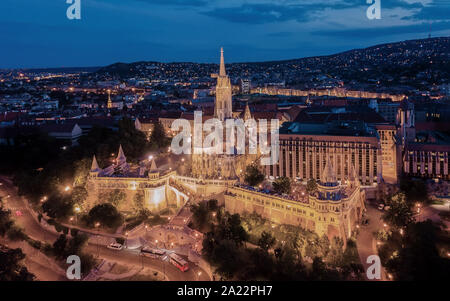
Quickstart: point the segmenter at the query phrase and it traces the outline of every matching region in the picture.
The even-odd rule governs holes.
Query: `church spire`
[[[221,47],[221,52],[220,67],[220,71],[219,75],[223,77],[226,76],[226,73],[224,59],[224,54],[223,47]]]

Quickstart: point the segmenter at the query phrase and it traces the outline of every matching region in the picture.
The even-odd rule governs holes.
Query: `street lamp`
[[[98,222],[95,223],[95,227],[97,230],[97,256],[99,259],[99,229],[100,223]]]
[[[201,280],[199,279],[202,273],[201,271],[198,271],[197,276],[197,281]]]
[[[75,210],[74,208],[76,214],[75,215],[76,219],[76,223],[78,223],[77,218],[78,220],[78,215],[81,211],[81,209],[78,205],[76,208],[75,206]]]

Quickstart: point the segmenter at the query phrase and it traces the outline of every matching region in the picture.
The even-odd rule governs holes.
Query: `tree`
[[[73,214],[73,203],[71,195],[59,194],[60,193],[51,195],[45,203],[43,203],[42,208],[47,215],[53,218],[60,218],[64,219]]]
[[[53,251],[56,257],[59,258],[64,258],[66,254],[67,237],[65,234],[61,234],[54,243],[53,246]]]
[[[10,210],[6,210],[0,203],[0,236],[4,236],[11,228],[14,224],[14,223],[11,219],[10,213],[11,214]]]
[[[316,179],[310,179],[307,183],[306,190],[308,193],[312,193],[317,191],[317,184],[315,180]]]
[[[84,158],[81,160],[79,160],[74,163],[75,170],[74,175],[74,186],[83,186],[86,184],[86,180],[90,170],[92,161],[90,158]]]
[[[162,124],[158,121],[154,124],[153,129],[150,137],[150,141],[152,148],[161,148],[167,146],[168,142],[168,140],[166,136],[166,133]]]
[[[112,228],[120,226],[123,222],[123,217],[112,204],[107,203],[103,203],[95,206],[91,209],[85,219],[88,225],[92,226],[98,222],[103,226]]]
[[[291,183],[289,178],[285,177],[279,177],[281,178],[277,178],[273,183],[273,188],[277,193],[288,194],[290,193],[291,187]]]
[[[200,204],[195,204],[191,205],[191,212],[193,213],[192,218],[194,225],[197,229],[202,230],[206,228],[210,222],[210,212],[209,212],[207,203],[203,202],[198,203]]]
[[[259,184],[263,181],[264,181],[265,177],[261,172],[260,170],[256,164],[253,164],[248,166],[247,165],[244,177],[245,182],[249,185],[251,186],[255,186]]]
[[[412,179],[404,177],[402,177],[400,181],[400,188],[404,193],[406,197],[406,200],[411,203],[420,202],[427,202],[428,200],[428,189],[426,183],[421,179]]]
[[[411,206],[406,200],[405,193],[401,192],[394,195],[388,202],[389,209],[384,213],[383,218],[384,220],[394,227],[398,228],[402,228],[406,226],[411,223],[414,219],[414,215],[412,211]]]
[[[137,191],[133,198],[133,202],[134,208],[136,212],[141,212],[144,208],[144,195],[141,191]]]
[[[436,246],[439,241],[437,237],[444,237],[439,227],[435,226],[430,219],[425,222],[417,223],[412,223],[407,226],[403,236],[396,235],[392,236],[392,244],[391,237],[383,247],[386,248],[394,248],[395,250],[391,250],[387,261],[385,265],[388,271],[394,275],[395,280],[405,281],[436,280],[450,279],[450,259],[441,257]]]
[[[269,249],[273,247],[276,241],[276,239],[269,233],[265,231],[263,231],[259,240],[258,241],[258,246],[262,249],[267,252]]]
[[[126,199],[126,193],[119,189],[115,189],[115,190],[108,192],[102,193],[99,198],[103,201],[109,202],[111,204],[116,207],[119,207],[124,200]]]
[[[0,281],[32,281],[36,278],[34,275],[28,272],[27,268],[21,265],[20,262],[25,258],[25,254],[23,253],[21,249],[8,249],[0,247]]]
[[[147,147],[147,142],[146,137],[144,133],[136,129],[134,122],[128,118],[124,118],[119,121],[118,141],[116,143],[118,142],[122,145],[127,156],[130,160],[135,161],[142,157]]]
[[[88,193],[86,189],[82,186],[77,186],[72,189],[72,199],[74,203],[79,205],[83,204],[86,199],[88,195]]]

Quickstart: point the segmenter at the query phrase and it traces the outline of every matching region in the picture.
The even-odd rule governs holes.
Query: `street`
[[[99,258],[118,263],[140,267],[144,264],[145,267],[155,270],[161,273],[165,272],[169,280],[174,281],[193,281],[198,279],[197,273],[201,271],[200,280],[210,280],[206,272],[193,264],[189,262],[190,268],[187,272],[182,272],[169,263],[161,260],[148,258],[140,256],[138,250],[129,250],[127,249],[120,251],[111,250],[102,245],[98,245],[90,243],[85,247],[85,251],[95,256],[99,253]],[[4,184],[0,186],[0,195],[6,202],[6,207],[10,209],[14,212],[19,209],[23,214],[20,216],[12,215],[17,225],[24,229],[25,233],[34,239],[52,244],[56,240],[59,235],[42,228],[27,209],[23,199],[17,195],[16,189],[7,177],[0,176],[0,181]],[[43,280],[54,280],[52,279],[40,279]]]

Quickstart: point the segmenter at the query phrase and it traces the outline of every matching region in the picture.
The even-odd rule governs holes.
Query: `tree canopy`
[[[278,177],[273,183],[273,188],[277,193],[288,194],[290,193],[291,189],[291,182],[289,178],[287,177]]]
[[[247,166],[245,172],[244,179],[247,184],[251,186],[255,186],[261,183],[265,178],[264,174],[260,171],[259,167],[255,164],[254,164]]]

